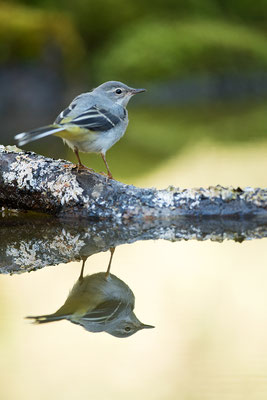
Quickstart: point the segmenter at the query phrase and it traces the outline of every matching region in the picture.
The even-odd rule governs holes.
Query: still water
[[[110,272],[121,281],[128,294],[128,304],[135,295],[134,313],[140,322],[156,327],[140,330],[128,337],[118,338],[106,332],[93,333],[78,324],[64,319],[50,323],[34,324],[24,317],[55,313],[63,305],[75,283],[79,283],[82,261],[51,266],[27,273],[0,276],[0,347],[1,357],[0,398],[5,400],[30,399],[77,399],[90,398],[98,400],[107,399],[227,399],[267,399],[267,265],[266,238],[241,242],[187,241],[150,240],[118,245],[115,251]],[[207,186],[211,184],[266,186],[265,172],[267,167],[263,144],[228,148],[219,147],[203,142],[178,159],[173,158],[164,167],[136,183],[143,186],[165,187],[171,183],[178,186]],[[92,254],[86,261],[83,276],[106,272],[110,257],[110,251]],[[106,311],[118,317],[116,305],[111,311],[109,303],[94,316],[101,319]],[[75,295],[70,308],[87,308],[85,296],[80,304]],[[24,249],[23,258],[27,254],[34,259],[32,249]],[[101,232],[96,236],[101,242]]]

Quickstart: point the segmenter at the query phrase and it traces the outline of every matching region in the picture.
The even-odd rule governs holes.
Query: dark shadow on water
[[[253,217],[244,219],[236,218],[190,218],[180,217],[175,219],[157,220],[150,220],[143,223],[116,223],[108,221],[101,221],[97,222],[80,220],[65,221],[57,218],[29,213],[12,214],[3,212],[4,216],[0,217],[0,273],[10,274],[33,271],[44,267],[81,260],[94,254],[108,250],[121,244],[130,243],[141,240],[152,240],[163,239],[171,241],[188,240],[210,240],[221,242],[226,239],[238,242],[253,239],[267,237],[267,221],[262,218]]]

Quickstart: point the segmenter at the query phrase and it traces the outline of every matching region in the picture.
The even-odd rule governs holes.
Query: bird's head
[[[113,325],[108,328],[106,328],[106,332],[112,335],[113,336],[120,338],[128,337],[134,334],[138,331],[143,329],[147,329],[154,328],[154,326],[150,325],[144,324],[140,321],[138,319],[132,311],[129,315],[124,316],[116,321]]]
[[[136,89],[128,86],[120,82],[116,81],[109,81],[102,84],[96,88],[94,90],[95,93],[104,95],[114,102],[123,106],[124,107],[126,107],[131,97],[136,94],[146,91],[146,89]]]

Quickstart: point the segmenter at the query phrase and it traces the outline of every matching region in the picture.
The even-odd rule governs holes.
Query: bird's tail
[[[57,125],[49,125],[47,126],[41,127],[31,131],[27,132],[20,133],[15,136],[15,140],[17,140],[19,146],[23,146],[25,144],[36,140],[53,134],[60,131],[64,130],[64,127]]]
[[[65,315],[61,315],[51,314],[50,315],[32,316],[27,316],[26,319],[31,319],[35,320],[33,321],[34,323],[39,324],[45,323],[52,322],[64,319],[67,317]]]

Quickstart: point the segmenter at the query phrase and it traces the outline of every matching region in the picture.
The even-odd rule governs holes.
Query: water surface
[[[142,322],[153,325],[155,329],[144,329],[127,338],[120,339],[105,333],[90,333],[80,326],[65,320],[36,326],[23,318],[29,315],[37,315],[53,313],[63,304],[80,273],[81,261],[51,266],[27,273],[0,276],[0,334],[1,398],[10,400],[23,399],[52,399],[63,398],[69,400],[89,397],[95,399],[178,399],[267,399],[267,265],[266,238],[241,242],[229,241],[220,242],[195,240],[172,242],[165,240],[147,240],[117,246],[111,272],[128,285],[135,295],[135,313]],[[164,167],[139,181],[141,185],[163,187],[173,184],[185,187],[218,184],[266,186],[265,172],[267,163],[263,147],[242,147],[228,149],[205,143],[177,159],[169,160]],[[105,271],[109,260],[109,251],[93,254],[86,260],[85,275]]]

